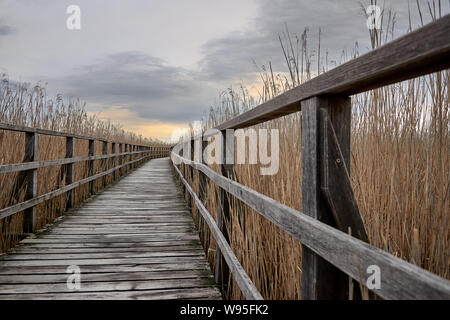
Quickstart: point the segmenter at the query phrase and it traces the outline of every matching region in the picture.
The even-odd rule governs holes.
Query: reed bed
[[[351,152],[351,179],[354,190],[371,244],[444,278],[450,279],[449,249],[450,245],[449,227],[450,223],[450,153],[449,70],[437,73],[352,96]],[[265,299],[301,299],[301,245],[290,236],[241,202],[231,197],[229,201],[231,216],[227,223],[231,246],[246,271]],[[235,89],[231,88],[223,92],[219,104],[210,110],[209,116],[203,120],[203,129],[211,128],[293,87],[303,83],[329,68],[318,63],[313,75],[314,53],[308,46],[308,28],[299,36],[291,35],[287,29],[279,38],[288,71],[274,74],[271,64],[260,69],[261,84],[258,97],[252,97],[245,86]],[[237,181],[258,191],[284,204],[301,211],[301,112],[261,124],[252,128],[279,128],[280,167],[278,173],[272,176],[260,176],[259,165],[234,165],[234,174]],[[369,32],[373,49],[392,39],[396,14],[386,11],[382,29]],[[209,260],[214,271],[216,244],[207,227],[194,206],[193,213]],[[207,188],[206,207],[214,217],[217,213],[217,187],[210,183]],[[243,299],[242,294],[231,276],[226,296],[232,299]],[[428,7],[436,10],[429,10],[433,20],[439,18],[440,2],[432,1]],[[197,192],[198,173],[194,172],[193,179],[189,179]],[[359,52],[355,49],[348,57],[356,57]],[[191,173],[190,168],[183,168],[187,174]],[[418,4],[417,9],[422,17],[422,10]]]
[[[9,82],[7,75],[0,75],[0,122],[46,129],[112,140],[123,143],[159,146],[163,144],[155,140],[147,139],[124,130],[120,126],[101,120],[94,116],[88,116],[82,102],[78,100],[65,101],[60,94],[54,99],[48,98],[44,87],[39,84],[32,86],[28,84]],[[25,133],[0,130],[0,164],[9,164],[23,162]],[[22,173],[0,174],[0,209],[22,202],[25,194],[24,177]],[[23,237],[22,230],[23,213],[21,212],[0,220],[0,254],[15,245]],[[53,166],[38,169],[38,196],[64,186],[65,176],[62,166]],[[41,228],[50,223],[56,218],[62,215],[66,206],[67,196],[62,195],[37,206],[37,228]],[[43,135],[39,135],[39,145],[38,160],[52,160],[65,158],[65,138]],[[75,189],[74,204],[78,205],[89,197],[89,186],[87,184]],[[75,163],[74,176],[75,181],[88,177],[88,162]],[[75,157],[88,155],[88,141],[75,138]],[[94,173],[99,173],[103,171],[101,160],[96,160],[94,164]],[[102,155],[102,146],[100,142],[94,142],[95,155]],[[102,178],[94,182],[94,191],[99,191],[102,187]],[[112,175],[108,175],[107,182],[112,183]],[[109,143],[109,154],[112,151]]]

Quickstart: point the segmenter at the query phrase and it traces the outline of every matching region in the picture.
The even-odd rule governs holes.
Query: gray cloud
[[[124,107],[137,113],[140,117],[174,121],[188,121],[197,119],[204,109],[203,103],[207,101],[216,94],[208,84],[201,81],[198,74],[192,71],[167,65],[162,60],[140,52],[123,52],[116,54],[110,55],[95,64],[82,66],[75,69],[73,74],[60,80],[49,80],[53,87],[64,88],[66,94],[106,107],[117,106]]]
[[[0,36],[4,36],[9,35],[13,33],[13,29],[9,26],[8,25],[4,25],[0,24]]]
[[[329,56],[329,67],[333,66],[332,60],[339,64],[343,50],[350,56],[357,41],[360,54],[370,51],[369,32],[366,26],[366,19],[363,9],[371,3],[367,0],[323,0],[319,1],[303,0],[260,0],[258,14],[249,30],[232,34],[206,43],[203,47],[204,57],[200,63],[201,68],[209,78],[219,80],[223,82],[232,81],[240,77],[244,78],[256,70],[253,60],[260,64],[265,64],[270,60],[276,72],[286,71],[285,62],[278,39],[278,35],[283,33],[287,24],[290,34],[300,36],[305,28],[309,28],[308,41],[309,49],[317,51],[319,26],[321,30],[321,65],[325,64],[325,54],[328,49]],[[404,34],[408,28],[408,1],[384,1],[384,7],[386,14],[390,8],[396,13],[396,24],[394,37]],[[417,9],[415,1],[410,2],[413,28],[417,28],[419,24]],[[431,18],[427,11],[427,0],[419,0],[425,19],[425,23],[430,22]],[[316,71],[317,56],[313,56],[313,70]],[[444,5],[444,13],[450,11],[448,4]],[[378,6],[383,7],[383,2],[379,1]]]

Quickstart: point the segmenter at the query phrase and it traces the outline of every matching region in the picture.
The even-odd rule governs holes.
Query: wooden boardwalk
[[[45,231],[37,233],[34,237],[25,239],[15,248],[0,258],[0,299],[220,299],[221,295],[216,286],[192,220],[182,195],[175,184],[169,158],[163,158],[150,161],[86,203],[82,207],[69,212]],[[67,283],[68,277],[73,273],[67,273],[68,266],[79,266],[81,273],[80,289],[69,289]]]

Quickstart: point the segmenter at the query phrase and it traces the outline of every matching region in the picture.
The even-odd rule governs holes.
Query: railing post
[[[111,168],[114,168],[116,165],[116,156],[113,156],[111,159]],[[112,150],[111,153],[114,155],[116,152],[116,143],[112,142],[111,146]],[[112,173],[112,180],[115,181],[116,181],[116,171],[115,169]]]
[[[108,155],[108,143],[107,141],[103,141],[102,146],[102,154],[104,155]],[[103,170],[106,171],[108,170],[108,159],[105,159],[102,161],[103,165]],[[105,175],[102,180],[103,182],[103,187],[104,189],[107,185],[107,175]]]
[[[323,183],[321,172],[325,155],[323,151],[324,146],[323,142],[326,123],[320,113],[325,110],[330,114],[331,122],[335,125],[337,138],[341,148],[343,159],[335,159],[337,165],[341,160],[350,169],[350,138],[351,100],[347,97],[314,97],[301,102],[302,114],[302,206],[302,212],[338,229],[336,220],[321,187]],[[349,299],[349,280],[348,276],[303,245],[302,250],[302,299]]]
[[[74,163],[70,163],[65,166],[66,181],[66,185],[71,185],[74,181]],[[66,137],[66,158],[73,158],[74,154],[74,138],[72,137]],[[74,205],[74,189],[73,189],[69,191],[68,190],[67,197],[66,210],[72,208]]]
[[[192,137],[190,143],[190,159],[193,160],[194,160],[195,154],[195,149],[194,151],[195,145],[195,141]],[[190,166],[189,165],[190,175],[190,180],[191,186],[193,186],[194,178],[194,168]],[[191,209],[193,213],[195,202],[193,197],[190,197],[191,203]],[[161,151],[161,156],[163,156],[162,152],[164,151]],[[163,149],[163,147],[160,148]]]
[[[120,167],[123,163],[123,157],[121,154],[119,157],[119,165]],[[119,153],[122,154],[123,150],[123,145],[121,142],[119,145]],[[122,174],[123,170],[123,168],[119,168],[118,173],[119,179]]]
[[[127,175],[129,167],[129,165],[125,165],[124,168],[124,175]],[[125,148],[124,152],[127,153],[129,152],[129,144],[125,144],[124,147]],[[124,159],[124,163],[127,163],[129,159],[129,155],[127,154],[125,154]]]
[[[95,148],[94,150],[95,143],[94,140],[90,139],[89,141],[89,145],[88,156],[93,157],[95,152]],[[89,160],[88,165],[88,175],[89,177],[93,175],[94,173],[94,160]],[[89,191],[90,195],[93,195],[94,193],[94,181],[90,181],[89,184]]]
[[[25,135],[25,153],[24,162],[32,162],[38,160],[38,133],[31,133],[27,132]],[[37,169],[25,171],[26,190],[25,201],[31,199],[37,196]],[[37,224],[36,208],[34,206],[30,208],[25,210],[23,217],[23,233],[30,233],[34,232]]]
[[[128,144],[128,152],[130,153],[128,157],[128,162],[131,162],[132,160],[132,154],[131,156],[132,149],[132,145],[130,144]],[[132,167],[132,164],[130,164],[126,167],[128,167],[128,172],[131,171]]]
[[[234,179],[234,170],[233,166],[234,160],[234,134],[232,130],[225,130],[220,132],[221,148],[220,156],[221,156],[219,167],[222,175],[231,179]],[[218,188],[217,224],[220,230],[229,243],[229,231],[231,234],[231,230],[227,230],[227,222],[229,223],[231,218],[230,215],[230,205],[227,193],[222,188]],[[215,279],[217,283],[222,288],[222,292],[225,296],[227,290],[229,277],[229,268],[219,248],[217,248],[215,262],[216,260]]]

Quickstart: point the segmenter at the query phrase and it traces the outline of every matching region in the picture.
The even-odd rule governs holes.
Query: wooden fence
[[[223,146],[230,146],[221,154],[220,175],[199,161],[192,161],[193,153],[202,154],[205,136],[192,138],[177,145],[172,152],[174,167],[191,198],[208,225],[218,245],[215,274],[218,284],[226,285],[230,270],[245,297],[249,299],[262,299],[260,294],[240,264],[230,247],[227,233],[224,227],[224,219],[229,219],[229,209],[227,193],[242,201],[302,243],[302,299],[347,299],[350,290],[359,288],[349,282],[348,277],[365,285],[368,277],[366,271],[369,266],[377,266],[381,272],[381,288],[374,291],[378,296],[388,299],[450,299],[450,282],[431,273],[370,245],[352,188],[349,177],[350,167],[350,141],[351,95],[445,69],[450,68],[450,14],[437,21],[327,72],[218,126],[217,130]],[[297,211],[234,181],[232,177],[233,168],[226,159],[234,159],[234,154],[225,154],[230,150],[234,150],[234,135],[227,135],[227,130],[244,128],[299,111],[302,113],[302,212]],[[199,190],[204,190],[207,178],[219,187],[217,222],[209,213],[182,173],[187,172],[192,180],[192,170],[186,170],[186,166],[199,171]]]
[[[166,146],[151,146],[130,144],[92,137],[54,131],[0,123],[0,130],[16,131],[25,133],[25,155],[22,163],[0,165],[0,174],[16,172],[24,172],[26,188],[25,201],[6,208],[0,209],[0,220],[16,213],[24,211],[23,233],[31,233],[35,231],[37,222],[36,207],[39,204],[63,194],[67,194],[66,210],[74,206],[74,189],[89,182],[89,193],[94,195],[94,182],[102,177],[103,188],[107,185],[106,175],[112,174],[114,182],[122,175],[126,175],[131,169],[153,158],[165,157],[169,155],[170,148]],[[41,195],[37,195],[38,179],[37,170],[42,167],[63,166],[65,178],[65,186],[50,192]],[[64,159],[38,161],[39,135],[65,137],[66,143],[66,154]],[[88,162],[89,177],[74,182],[74,164],[80,162]],[[79,157],[74,157],[75,139],[89,140],[87,156]],[[94,174],[94,163],[97,159],[102,161],[102,172]],[[94,142],[102,143],[102,155],[94,155]],[[111,154],[109,154],[108,144],[111,144]]]

